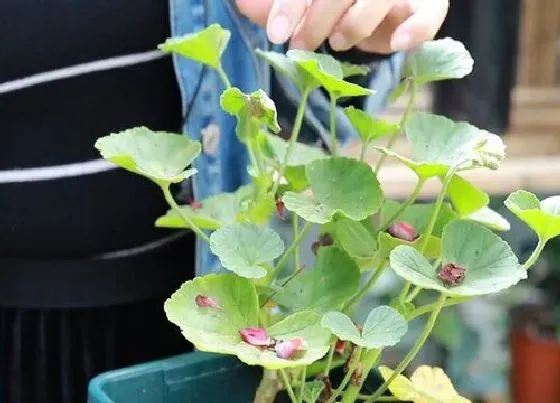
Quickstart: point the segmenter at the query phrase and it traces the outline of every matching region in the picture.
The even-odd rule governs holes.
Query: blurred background
[[[440,36],[450,36],[465,43],[475,61],[474,72],[466,79],[442,83],[423,92],[418,98],[418,108],[432,111],[459,120],[466,120],[477,126],[503,136],[508,149],[507,159],[498,172],[483,170],[465,176],[492,196],[491,207],[506,217],[511,223],[511,230],[500,235],[509,241],[521,260],[525,260],[536,245],[536,237],[527,227],[509,214],[502,204],[509,193],[518,189],[524,189],[536,193],[541,199],[560,192],[560,0],[458,0],[452,1],[449,15]],[[441,318],[437,330],[417,361],[442,366],[452,378],[458,391],[480,402],[560,403],[560,242],[550,242],[528,281],[497,297],[478,299],[459,308],[449,308]],[[388,197],[403,199],[413,190],[416,178],[400,166],[388,162],[379,176]],[[406,98],[390,106],[384,114],[390,119],[397,120],[403,114]],[[423,199],[430,200],[438,190],[438,183],[430,183],[424,188]],[[406,141],[396,146],[402,154],[407,152]],[[387,277],[385,290],[388,294],[394,282]],[[350,146],[347,152],[359,154],[358,147]],[[370,155],[371,163],[375,162],[377,155]],[[393,359],[398,360],[399,350]]]

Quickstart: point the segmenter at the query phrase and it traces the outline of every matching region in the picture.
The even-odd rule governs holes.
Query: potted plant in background
[[[131,172],[146,177],[160,188],[171,209],[156,222],[161,226],[190,228],[207,243],[223,265],[224,273],[206,275],[184,283],[165,303],[165,314],[198,350],[235,357],[240,361],[201,352],[102,375],[90,384],[90,401],[123,403],[196,401],[273,402],[280,391],[293,403],[405,400],[417,402],[464,402],[441,369],[421,365],[408,379],[403,374],[431,333],[442,310],[477,297],[499,292],[522,281],[547,241],[560,233],[560,227],[542,228],[541,215],[559,220],[560,202],[555,199],[535,205],[529,192],[516,192],[509,197],[507,206],[541,234],[541,241],[530,259],[521,265],[507,243],[491,230],[503,223],[503,218],[488,208],[489,197],[460,174],[471,169],[498,169],[506,153],[501,138],[464,122],[455,122],[441,116],[413,112],[415,95],[420,87],[434,81],[461,78],[470,73],[474,62],[462,44],[448,38],[427,43],[409,55],[402,81],[393,96],[409,93],[409,105],[399,124],[382,121],[350,107],[345,112],[363,141],[363,150],[359,159],[337,156],[335,125],[330,127],[334,155],[328,156],[316,149],[297,142],[308,95],[320,87],[330,95],[333,118],[338,98],[368,95],[371,91],[344,80],[349,76],[366,73],[365,67],[343,64],[326,55],[293,50],[286,54],[257,51],[278,73],[290,78],[303,95],[290,138],[287,142],[274,134],[279,130],[274,102],[261,90],[250,93],[232,87],[219,61],[229,39],[229,32],[214,24],[201,32],[168,40],[160,48],[208,65],[218,73],[226,88],[221,97],[221,107],[237,119],[236,133],[251,157],[251,183],[234,192],[217,195],[189,206],[178,206],[168,188],[196,174],[190,166],[200,152],[201,145],[185,136],[137,127],[98,139],[96,146],[104,158]],[[384,199],[377,175],[388,156],[410,168],[418,177],[417,187],[403,204]],[[391,270],[402,279],[402,289],[388,305],[370,306],[364,320],[354,320],[355,305],[369,294],[385,271]],[[391,368],[380,364],[383,352],[396,345],[407,332],[409,322],[426,317],[424,327],[403,359]],[[312,226],[320,226],[320,235],[313,247],[317,259],[313,268],[301,268],[299,246]],[[294,234],[289,245],[268,225],[272,217],[291,213]],[[427,180],[440,180],[441,189],[434,203],[414,203]],[[406,132],[413,155],[404,157],[391,150],[399,132]],[[374,170],[362,160],[371,148],[383,155]],[[381,385],[367,384],[369,373],[380,373]],[[388,147],[371,146],[374,141],[386,136]],[[287,261],[293,261],[294,271],[285,272]],[[342,376],[334,377],[336,367]]]
[[[511,311],[511,333],[510,337],[511,351],[511,375],[512,395],[516,402],[528,402],[551,403],[560,401],[560,272],[558,268],[558,253],[560,245],[557,238],[547,246],[540,260],[539,271],[543,272],[534,287],[540,292],[539,302],[525,303],[514,307]],[[554,218],[546,224],[554,225]]]

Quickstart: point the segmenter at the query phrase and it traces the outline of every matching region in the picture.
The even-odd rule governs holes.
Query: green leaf
[[[414,227],[419,235],[425,233],[435,206],[433,203],[417,203],[412,205],[401,214],[397,220],[406,222]],[[442,232],[444,228],[449,222],[458,218],[458,216],[449,203],[443,203],[440,208],[432,234],[437,237],[441,237]],[[382,221],[384,222],[391,218],[400,208],[402,203],[391,200],[386,200],[382,208],[381,213]]]
[[[400,246],[407,246],[419,251],[422,246],[425,238],[425,236],[421,235],[415,240],[411,242],[394,237],[385,232],[380,232],[378,235],[378,250],[374,259],[368,267],[376,267],[388,258],[394,249]],[[434,236],[430,236],[424,252],[425,256],[431,259],[437,259],[441,254],[441,238]]]
[[[280,132],[280,127],[277,121],[277,111],[274,103],[263,90],[258,90],[249,94],[244,93],[237,88],[231,88],[224,91],[221,97],[220,101],[222,109],[237,118],[236,133],[241,141],[245,141],[248,137],[257,135],[261,126],[265,126],[274,132]]]
[[[185,136],[161,131],[152,131],[145,127],[137,127],[99,138],[94,145],[103,157],[120,167],[136,174],[141,175],[150,179],[159,185],[167,185],[181,182],[196,173],[195,169],[186,169],[200,153],[201,145]]]
[[[345,108],[345,112],[351,123],[358,133],[363,143],[369,143],[380,138],[396,134],[400,129],[399,125],[388,121],[377,119],[366,112],[352,106]]]
[[[320,83],[304,70],[298,67],[298,65],[285,54],[276,52],[258,50],[257,48],[256,53],[270,64],[278,74],[280,74],[286,77],[296,85],[300,91],[312,90],[319,87]]]
[[[347,62],[342,62],[341,66],[342,70],[343,78],[345,78],[355,76],[366,76],[371,70],[369,66],[367,65],[358,65]]]
[[[559,235],[560,235],[560,196],[553,196],[541,201],[533,194],[523,190],[511,193],[504,203],[509,210],[528,225],[542,240],[547,241]]]
[[[249,192],[253,190],[251,185],[240,187],[237,191],[230,193],[223,193],[215,195],[203,200],[200,208],[195,209],[186,205],[180,207],[182,211],[198,228],[211,230],[215,230],[224,226],[237,222],[241,211],[242,202],[247,198]],[[156,220],[155,226],[163,228],[188,228],[182,218],[174,209],[169,209],[167,213]]]
[[[388,306],[380,306],[372,310],[369,314],[364,324],[361,332],[347,315],[339,312],[330,312],[324,315],[322,321],[322,326],[327,328],[336,336],[341,340],[348,341],[359,346],[369,349],[376,349],[396,345],[407,331],[408,327],[405,319],[395,310]]]
[[[410,80],[401,80],[399,83],[393,90],[389,96],[389,101],[393,103],[397,101],[400,97],[406,93],[410,84]]]
[[[332,309],[337,309],[356,293],[359,286],[360,276],[360,270],[354,261],[342,250],[335,247],[323,247],[319,249],[316,265],[313,269],[304,271],[287,284],[282,291],[277,294],[275,301],[281,306],[295,310],[302,310],[309,309],[321,312]]]
[[[377,247],[377,242],[365,227],[359,222],[344,218],[333,222],[333,237],[338,244],[351,256],[357,259],[364,259],[371,258],[375,255]]]
[[[458,395],[451,382],[442,369],[428,366],[420,366],[415,371],[409,380],[400,374],[389,384],[389,389],[395,398],[401,401],[410,401],[414,403],[471,403],[469,400]],[[390,379],[394,371],[382,365],[379,370],[384,380]]]
[[[516,284],[527,277],[526,271],[520,266],[517,258],[506,242],[500,238],[489,229],[477,223],[470,221],[457,220],[452,222],[445,227],[442,237],[443,256],[441,265],[453,264],[465,270],[464,279],[459,285],[447,287],[438,278],[438,271],[432,267],[426,258],[413,248],[408,246],[399,246],[390,253],[390,265],[397,274],[412,283],[423,288],[432,289],[454,296],[471,296],[495,293]]]
[[[287,167],[298,167],[306,165],[316,160],[326,158],[327,156],[321,149],[297,142],[292,145],[293,147],[290,156],[287,162]],[[269,157],[280,163],[284,161],[289,142],[276,135],[266,135],[266,139]]]
[[[465,179],[458,175],[453,175],[448,185],[447,193],[457,212],[462,216],[471,214],[485,207],[489,204],[489,196],[484,192]]]
[[[318,400],[325,387],[324,382],[319,380],[313,380],[305,383],[303,391],[303,401],[306,403],[316,403]]]
[[[345,157],[333,157],[314,161],[306,167],[306,171],[314,198],[314,201],[292,192],[288,192],[284,195],[283,200],[287,209],[294,212],[306,220],[314,223],[323,224],[329,222],[336,213],[356,221],[363,220],[380,209],[383,197],[380,185],[370,166],[365,163]]]
[[[219,258],[221,263],[225,268],[230,270],[243,277],[252,278],[261,278],[267,275],[267,271],[262,265],[273,260],[280,256],[284,250],[284,243],[278,234],[269,228],[261,228],[253,224],[245,223],[238,223],[230,226],[221,228],[211,234],[210,239],[210,247],[213,253]]]
[[[463,44],[450,38],[443,39],[427,42],[422,45],[408,57],[405,69],[407,78],[413,78],[417,85],[422,85],[431,82],[452,79],[459,79],[469,75],[472,71],[474,62],[470,54],[465,48]]]
[[[406,132],[412,148],[412,158],[403,157],[388,149],[381,147],[375,147],[382,153],[396,158],[415,172],[420,178],[441,177],[445,176],[449,169],[454,168],[465,170],[481,167],[492,169],[497,169],[505,156],[505,147],[500,137],[475,127],[465,122],[455,122],[445,117],[422,112],[411,114],[406,124]]]
[[[365,96],[373,94],[372,90],[360,86],[343,80],[344,72],[341,64],[330,55],[299,50],[290,50],[287,54],[290,59],[294,61],[297,65],[312,77],[333,96],[338,97],[356,97]]]
[[[492,229],[496,231],[510,231],[510,225],[508,221],[501,215],[497,212],[487,207],[483,207],[483,208],[468,215],[464,218],[471,220],[481,223]]]
[[[308,345],[307,350],[288,360],[278,358],[274,351],[265,350],[243,343],[238,332],[246,328],[258,326],[258,298],[254,286],[246,279],[230,274],[212,274],[186,282],[165,303],[164,309],[169,320],[180,328],[186,339],[192,342],[197,350],[236,355],[241,361],[251,365],[259,365],[269,369],[279,369],[307,365],[322,358],[329,349],[330,334],[320,326],[320,316],[312,312],[301,312],[290,316],[268,328],[267,331],[270,336],[278,340],[287,340],[293,337],[302,337]],[[219,308],[199,307],[195,301],[197,295],[209,296],[219,304]]]
[[[168,39],[157,47],[164,52],[169,53],[177,53],[187,58],[210,66],[216,69],[221,68],[221,57],[229,42],[231,34],[230,31],[224,29],[218,24],[212,24],[202,31],[178,37]]]

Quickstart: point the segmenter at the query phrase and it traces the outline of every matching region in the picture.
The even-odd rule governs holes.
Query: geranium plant
[[[238,356],[245,363],[264,367],[263,376],[254,401],[271,402],[280,390],[285,390],[293,403],[376,401],[387,399],[386,393],[415,402],[460,402],[469,400],[459,396],[444,373],[438,368],[420,367],[409,380],[402,375],[431,333],[441,310],[480,295],[500,292],[524,279],[547,241],[560,233],[560,197],[540,201],[529,192],[519,191],[509,197],[505,205],[536,232],[541,242],[527,263],[521,264],[511,249],[493,230],[506,230],[510,227],[503,217],[488,208],[489,196],[461,175],[472,169],[498,169],[506,154],[500,137],[466,123],[431,114],[414,112],[415,96],[421,87],[434,81],[461,78],[472,72],[473,60],[462,44],[449,38],[429,42],[408,55],[403,77],[393,97],[409,94],[408,108],[398,124],[380,120],[350,106],[345,112],[362,140],[362,152],[359,160],[337,155],[334,119],[337,99],[368,95],[373,92],[346,80],[350,76],[368,73],[366,68],[337,61],[329,55],[293,50],[285,54],[258,50],[257,54],[271,64],[277,73],[290,78],[302,94],[291,136],[287,141],[276,135],[279,129],[275,104],[263,90],[247,93],[232,86],[219,61],[231,34],[215,24],[203,31],[166,41],[159,49],[203,63],[217,72],[224,83],[221,107],[237,119],[236,134],[249,151],[251,183],[234,192],[216,195],[189,205],[178,205],[170,193],[170,186],[197,174],[190,166],[201,150],[200,144],[185,135],[153,131],[142,126],[100,138],[95,145],[103,157],[130,172],[144,176],[160,187],[171,209],[155,222],[159,227],[188,228],[209,244],[226,272],[203,276],[184,283],[164,304],[167,317],[198,350]],[[309,93],[322,87],[331,98],[331,154],[297,142]],[[415,173],[419,181],[408,199],[401,203],[385,199],[377,175],[387,157],[403,164]],[[354,306],[373,289],[385,270],[392,270],[404,280],[402,290],[388,306],[372,306],[363,324],[354,321]],[[380,366],[383,350],[396,345],[407,332],[408,322],[427,314],[425,328],[402,361],[393,369]],[[300,265],[300,245],[313,225],[320,226],[320,236],[313,245],[315,267],[305,268]],[[441,191],[433,204],[415,203],[425,183],[433,177],[441,182]],[[278,215],[293,220],[293,236],[289,245],[268,225]],[[362,387],[369,372],[377,367],[385,381],[373,394],[364,397]],[[402,156],[391,149],[401,131],[407,134],[412,155]],[[373,168],[363,160],[367,152],[380,152],[379,163]],[[346,375],[336,384],[328,378],[334,368],[343,366]],[[433,302],[418,305],[416,298],[421,293],[433,296]],[[372,146],[380,138],[387,138],[387,147]],[[286,272],[288,262],[293,260],[293,271]]]

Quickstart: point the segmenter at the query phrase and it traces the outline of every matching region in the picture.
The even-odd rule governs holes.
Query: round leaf
[[[400,129],[399,125],[388,121],[377,119],[366,112],[351,106],[344,109],[346,114],[346,115],[364,143],[369,143],[380,138],[396,134]]]
[[[489,196],[484,192],[465,179],[458,175],[453,175],[447,187],[447,194],[451,200],[456,211],[461,215],[468,215],[477,211],[485,207],[489,204]]]
[[[470,400],[462,397],[457,393],[447,375],[439,368],[424,366],[420,366],[415,371],[409,381],[405,376],[399,374],[390,384],[389,389],[395,398],[404,401],[410,401],[414,403],[470,403]],[[379,370],[384,380],[390,379],[394,372],[387,367],[381,366]]]
[[[320,83],[304,70],[298,67],[295,62],[286,55],[282,53],[268,51],[264,51],[257,49],[256,53],[270,64],[276,72],[284,76],[294,83],[300,91],[311,90],[320,86]]]
[[[453,264],[465,270],[464,279],[459,285],[446,287],[438,277],[438,273],[418,251],[408,246],[399,246],[390,253],[390,265],[397,274],[412,283],[423,288],[433,289],[454,296],[471,296],[495,293],[516,284],[527,277],[526,271],[520,266],[517,258],[507,243],[490,230],[475,222],[458,220],[452,222],[445,227],[442,237],[443,256],[441,265]]]
[[[436,176],[444,177],[449,169],[454,168],[464,170],[482,167],[497,169],[505,156],[505,147],[500,137],[475,127],[465,122],[455,122],[445,117],[423,112],[411,114],[406,124],[406,132],[412,148],[412,158],[403,157],[392,151],[382,147],[375,147],[381,152],[398,159],[422,178],[427,178]]]
[[[497,231],[510,231],[510,223],[501,215],[497,212],[487,207],[483,207],[483,208],[468,215],[465,218],[478,222],[485,225],[490,228]]]
[[[450,38],[447,38],[438,40],[426,42],[408,56],[406,67],[406,76],[413,79],[419,86],[427,83],[432,82],[450,79],[459,79],[464,77],[472,72],[474,62],[470,54],[465,48],[463,44]]]
[[[201,152],[201,145],[185,136],[166,132],[152,131],[145,127],[137,127],[97,139],[95,146],[104,158],[129,171],[146,177],[160,185],[181,182],[196,173],[195,169],[185,170]]]
[[[290,157],[287,162],[287,167],[297,167],[309,164],[318,159],[327,158],[326,154],[319,148],[297,142],[294,143]],[[266,139],[269,156],[279,163],[284,161],[289,142],[276,135],[267,135]]]
[[[299,195],[289,192],[283,198],[286,208],[296,213],[308,221],[321,224],[328,223],[336,212],[351,219],[357,221],[363,220],[380,209],[383,197],[380,185],[370,166],[365,163],[343,157],[332,157],[330,158],[317,160],[307,166],[306,171],[315,200],[311,201]]]
[[[372,258],[375,254],[377,247],[377,242],[361,222],[354,221],[343,218],[333,223],[333,235],[336,242],[352,257],[358,259],[365,259]]]
[[[230,274],[202,276],[187,282],[166,301],[164,309],[169,320],[180,328],[183,334],[198,350],[235,355],[242,361],[250,365],[260,365],[268,369],[278,369],[306,365],[321,359],[329,349],[330,334],[320,326],[320,316],[312,312],[301,312],[290,316],[266,329],[269,335],[278,340],[285,340],[295,337],[302,337],[308,345],[307,350],[288,360],[278,358],[275,352],[261,349],[243,342],[238,333],[245,328],[258,326],[258,314],[259,308],[257,294],[253,285],[246,279]],[[208,296],[218,303],[219,308],[199,307],[194,300],[199,295]]]
[[[418,234],[424,233],[430,220],[435,205],[432,203],[417,203],[412,205],[401,214],[397,220],[406,222],[414,227]],[[432,234],[437,237],[441,237],[443,229],[447,224],[458,217],[449,203],[443,203],[438,213]],[[392,200],[386,200],[382,208],[381,213],[382,221],[385,222],[393,216],[398,211],[402,204]]]
[[[240,223],[218,229],[217,231],[213,232],[210,238],[210,247],[212,251],[220,260],[223,267],[232,271],[241,276],[249,278],[261,278],[267,275],[267,271],[262,265],[273,260],[280,256],[284,250],[284,243],[278,234],[269,228],[261,228],[253,224],[245,223]]]
[[[341,340],[348,341],[359,346],[369,349],[375,349],[396,345],[407,331],[408,327],[405,319],[395,310],[388,306],[380,306],[372,310],[369,314],[364,324],[361,333],[358,329],[347,315],[339,312],[330,312],[324,315],[322,322],[322,326],[327,328],[336,336]]]
[[[505,203],[506,207],[520,219],[526,223],[541,239],[546,241],[560,235],[560,196],[553,196],[541,201],[533,194],[526,191],[520,190],[509,195]]]
[[[210,66],[217,69],[221,66],[221,57],[228,44],[231,34],[228,30],[223,29],[219,24],[212,24],[203,30],[198,32],[178,37],[168,39],[162,44],[157,47],[166,53],[176,53],[187,58]]]
[[[322,312],[328,310],[338,308],[354,295],[358,290],[360,278],[360,270],[354,261],[342,250],[335,247],[320,247],[314,269],[303,271],[286,285],[275,297],[275,301],[281,306],[295,310],[303,310],[310,309]]]
[[[249,94],[245,94],[237,88],[228,88],[222,95],[220,101],[222,109],[237,118],[236,133],[240,140],[244,141],[247,137],[257,135],[261,124],[267,127],[274,132],[279,132],[280,128],[277,121],[277,111],[274,103],[262,89]]]

